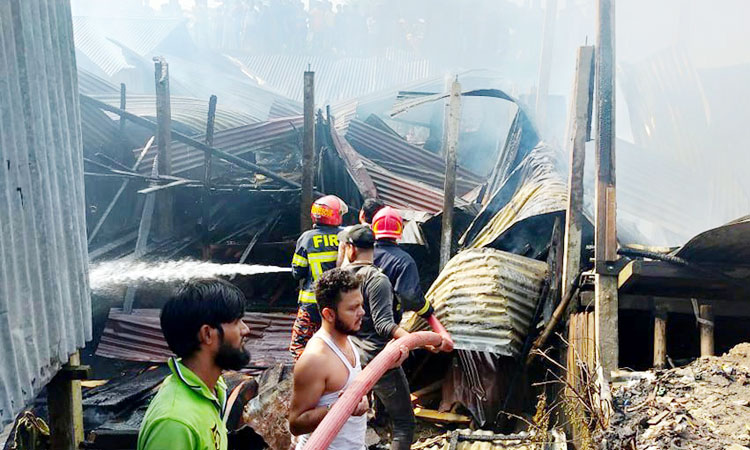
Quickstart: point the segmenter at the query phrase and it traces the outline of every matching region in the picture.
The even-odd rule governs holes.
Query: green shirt
[[[179,361],[171,357],[169,364],[172,374],[167,377],[147,409],[138,437],[137,450],[227,450],[227,431],[223,418],[227,395],[224,380],[220,377],[216,384],[216,395],[211,391],[200,378]]]

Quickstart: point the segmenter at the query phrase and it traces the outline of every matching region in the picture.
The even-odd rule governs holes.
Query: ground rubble
[[[741,343],[721,357],[703,357],[686,366],[667,370],[621,373],[613,377],[612,390],[613,413],[608,429],[598,437],[599,449],[633,449],[646,450],[665,449],[750,450],[750,343]]]

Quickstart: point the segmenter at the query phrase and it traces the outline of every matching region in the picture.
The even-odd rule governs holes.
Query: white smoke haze
[[[211,277],[227,277],[237,275],[249,276],[261,274],[290,272],[290,268],[284,267],[244,264],[221,264],[193,260],[161,261],[151,262],[128,259],[118,259],[120,260],[105,261],[91,265],[89,275],[90,285],[92,292],[100,294],[115,290],[124,286],[142,286],[152,284],[165,284]]]

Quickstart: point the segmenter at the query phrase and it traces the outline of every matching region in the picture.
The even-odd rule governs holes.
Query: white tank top
[[[367,414],[360,416],[352,416],[346,421],[341,429],[328,448],[330,450],[361,450],[365,449],[365,437],[367,425]],[[318,407],[332,405],[352,382],[358,374],[362,371],[359,354],[353,344],[350,337],[346,337],[348,341],[355,358],[355,364],[352,366],[341,350],[333,341],[330,335],[322,329],[321,329],[312,336],[323,340],[327,345],[338,357],[342,361],[349,371],[349,375],[347,381],[341,390],[322,395],[317,405]],[[299,437],[295,450],[302,450],[311,434],[306,434]]]

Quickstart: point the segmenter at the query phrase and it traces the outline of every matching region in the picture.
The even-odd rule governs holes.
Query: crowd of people
[[[414,439],[415,420],[407,377],[400,364],[409,356],[409,348],[399,341],[410,334],[399,325],[403,311],[413,311],[427,320],[439,334],[440,345],[428,348],[434,352],[454,350],[452,338],[433,316],[434,311],[421,290],[416,261],[397,245],[404,229],[400,212],[375,199],[366,199],[359,214],[360,224],[342,228],[347,205],[336,196],[328,195],[315,200],[311,209],[313,228],[300,234],[291,263],[293,276],[299,283],[298,312],[292,331],[290,350],[295,362],[289,416],[289,431],[298,437],[297,449],[301,450],[344,392],[354,381],[359,373],[390,345],[397,346],[399,357],[373,385],[373,396],[382,406],[380,413],[390,417],[392,428],[390,449],[409,450]],[[243,345],[251,332],[243,321],[245,297],[237,287],[222,279],[200,279],[187,282],[165,304],[161,313],[161,327],[169,347],[176,356],[168,361],[171,372],[149,406],[140,429],[138,450],[187,449],[227,450],[227,429],[224,420],[228,392],[221,373],[225,370],[240,370],[248,364],[251,357]],[[371,401],[365,392],[356,407],[347,415],[327,448],[337,450],[363,450]]]

